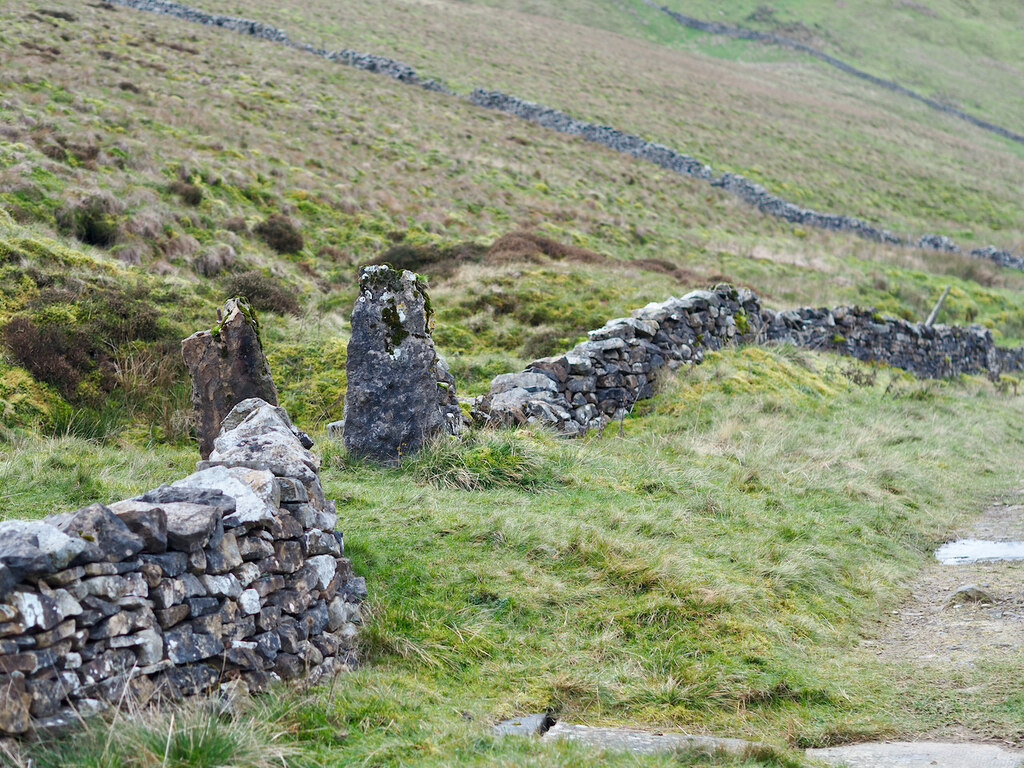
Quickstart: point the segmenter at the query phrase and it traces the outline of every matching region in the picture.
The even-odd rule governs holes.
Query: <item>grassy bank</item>
[[[913,678],[894,674],[856,649],[875,617],[899,601],[902,587],[948,530],[1020,483],[1021,397],[978,378],[946,383],[920,382],[888,370],[791,350],[746,349],[721,353],[668,386],[619,428],[572,443],[533,433],[472,433],[458,446],[440,445],[392,471],[354,464],[335,446],[323,443],[325,488],[337,499],[348,553],[370,587],[368,621],[361,638],[365,667],[311,691],[280,691],[255,703],[297,765],[572,765],[586,753],[576,747],[494,741],[489,724],[525,712],[550,711],[573,722],[632,724],[762,739],[780,750],[751,764],[789,764],[795,747],[870,737],[908,736],[939,727],[948,716]],[[60,451],[99,452],[96,466],[120,478],[102,480],[103,491],[141,490],[184,468],[186,455],[153,448],[150,460],[119,464],[102,458],[103,447],[71,442]],[[1020,688],[1001,684],[963,703],[958,719],[983,721],[992,737],[1020,740]],[[0,447],[9,466],[44,464],[54,445],[26,437]],[[33,497],[46,500],[62,493],[73,470],[57,468]],[[668,765],[671,759],[631,757],[610,764]],[[76,765],[71,745],[63,744],[64,756],[39,765]]]

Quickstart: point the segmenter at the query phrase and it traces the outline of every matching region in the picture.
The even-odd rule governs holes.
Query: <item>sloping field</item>
[[[650,765],[709,764],[705,757],[597,755],[580,746],[495,740],[490,726],[500,718],[547,710],[569,722],[625,725],[762,739],[772,748],[750,759],[712,758],[710,764],[802,766],[801,749],[873,738],[966,737],[1024,743],[1019,648],[972,668],[901,666],[865,647],[937,544],[984,505],[1021,487],[1022,383],[1015,378],[920,382],[900,372],[787,348],[727,350],[679,376],[623,423],[579,442],[537,432],[474,433],[387,470],[353,462],[321,432],[341,411],[347,326],[358,264],[383,259],[430,274],[438,343],[457,375],[460,393],[486,391],[490,377],[571,345],[588,329],[635,307],[724,279],[753,287],[770,307],[854,302],[920,320],[946,285],[953,285],[942,319],[985,322],[1003,344],[1024,341],[1024,274],[960,256],[888,248],[839,233],[803,231],[765,216],[703,183],[469,104],[249,37],[101,4],[9,0],[0,11],[0,518],[36,517],[146,490],[193,466],[184,370],[177,360],[177,339],[212,323],[218,303],[239,291],[257,297],[270,364],[290,414],[318,437],[327,494],[337,498],[347,553],[370,587],[362,669],[309,691],[283,687],[228,712],[202,708],[93,721],[79,737],[1,749],[0,760],[38,768],[233,765],[255,766]],[[447,1],[281,4],[236,0],[199,6],[274,23],[302,41],[395,56],[459,89],[495,87],[686,150],[722,170],[736,170],[803,204],[862,216],[910,232],[946,232],[966,243],[1012,246],[1021,236],[1023,154],[1011,144],[777,50],[739,61],[706,55],[719,42],[689,38],[658,48],[643,37],[654,29],[664,42],[678,31],[646,5],[570,3],[497,8]],[[553,239],[546,251],[494,240],[521,228]]]
[[[252,0],[214,9],[264,20],[317,45],[373,50],[406,61],[429,76],[441,78],[457,89],[496,88],[672,146],[711,164],[718,170],[739,172],[799,204],[823,210],[844,212],[884,224],[897,233],[933,231],[954,236],[972,245],[1017,243],[1021,203],[1018,179],[1024,149],[920,105],[828,69],[798,61],[745,64],[668,50],[633,39],[573,23],[457,3],[385,3],[358,9],[314,4],[316,22],[303,21],[299,13]]]

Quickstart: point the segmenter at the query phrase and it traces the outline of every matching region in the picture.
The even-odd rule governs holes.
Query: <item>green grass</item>
[[[377,3],[357,12],[321,1],[311,15],[258,0],[244,0],[215,8],[279,24],[297,38],[314,40],[330,47],[368,48],[407,61],[429,76],[444,76],[455,88],[497,88],[676,147],[712,164],[719,171],[738,171],[801,205],[862,216],[901,233],[934,231],[952,234],[966,243],[1019,241],[1019,199],[1014,195],[1016,171],[1024,157],[1024,148],[823,66],[723,61],[587,26],[594,3],[572,5],[582,13],[566,14],[546,2],[541,10],[561,18],[555,19],[465,4]],[[627,13],[602,8],[593,17],[619,20],[628,31]],[[508,130],[521,132],[513,119]]]
[[[216,307],[239,282],[263,274],[298,303],[261,313],[263,339],[283,403],[300,426],[316,433],[341,414],[346,342],[357,266],[399,244],[430,253],[470,251],[480,257],[455,268],[427,260],[438,340],[464,394],[486,392],[491,377],[570,346],[610,316],[723,280],[753,288],[771,308],[852,303],[920,321],[946,284],[953,287],[940,320],[984,323],[1004,345],[1024,342],[1024,274],[962,257],[886,248],[842,234],[802,230],[761,215],[719,191],[573,138],[270,44],[149,14],[53,0],[76,21],[43,15],[27,0],[11,0],[0,12],[0,328],[14,320],[71,335],[92,353],[70,380],[28,370],[9,344],[0,351],[0,517],[34,517],[135,494],[191,471],[195,458],[179,338],[214,324]],[[229,715],[164,712],[134,722],[98,720],[79,738],[23,747],[39,766],[182,764],[262,765],[285,750],[288,765],[708,765],[697,756],[596,756],[580,746],[494,740],[489,725],[502,717],[549,710],[571,721],[677,729],[766,740],[775,751],[726,764],[797,765],[799,747],[969,729],[988,738],[1022,742],[1020,677],[1010,661],[964,672],[884,666],[859,646],[945,535],[988,501],[1020,486],[1020,380],[921,382],[892,370],[786,349],[748,349],[713,355],[605,434],[567,442],[543,433],[471,433],[388,470],[352,462],[322,438],[325,488],[338,500],[348,553],[370,588],[361,670],[309,691],[283,687]],[[907,233],[946,232],[968,245],[1021,240],[1020,149],[780,50],[694,36],[641,2],[495,0],[490,7],[467,3],[276,4],[236,0],[213,9],[279,24],[301,40],[393,55],[460,88],[497,87],[688,150],[723,170],[738,170],[801,204],[860,215]],[[958,101],[967,82],[992,119],[1014,120],[1018,52],[1005,48],[1010,23],[991,30],[991,63],[975,63],[977,22],[940,0],[913,47],[891,44],[913,9],[858,0],[843,9],[811,2],[776,7],[782,23],[804,20],[831,50],[870,70],[929,90],[942,78]],[[587,260],[485,255],[491,241],[522,228],[596,252]],[[254,231],[275,213],[296,219],[305,245],[298,253],[277,254]],[[94,199],[103,237],[86,225],[84,199]],[[230,248],[236,260],[216,273],[207,257]],[[754,4],[739,3],[720,18],[741,22]],[[870,8],[863,32],[849,21]]]
[[[953,722],[984,722],[987,736],[1020,741],[1020,686],[1004,676],[951,711],[926,694],[929,673],[887,669],[856,646],[949,530],[1020,482],[1021,398],[972,377],[949,383],[919,382],[900,372],[789,349],[748,348],[716,354],[672,383],[625,423],[625,431],[568,442],[535,432],[471,434],[459,444],[436,446],[394,470],[349,463],[336,445],[322,443],[325,488],[338,500],[347,553],[371,589],[361,641],[364,668],[307,693],[279,691],[259,706],[282,706],[283,743],[296,750],[296,765],[381,765],[572,764],[586,753],[578,747],[494,741],[487,730],[496,719],[549,710],[571,722],[632,725],[762,739],[779,751],[765,765],[796,764],[794,747],[872,737],[910,737]],[[142,463],[118,463],[103,448],[85,475],[108,471],[101,491],[135,491],[185,469],[187,455],[157,448]],[[24,440],[3,446],[9,466],[49,466],[50,454],[89,449],[87,444]],[[61,475],[31,490],[47,506],[65,492],[70,475]],[[619,758],[609,764],[668,765],[669,758]],[[12,511],[32,514],[25,503]]]

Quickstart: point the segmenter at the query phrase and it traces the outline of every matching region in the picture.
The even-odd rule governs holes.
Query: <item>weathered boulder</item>
[[[431,436],[444,433],[457,434],[461,425],[461,417],[456,398],[454,381],[444,360],[437,354],[431,337],[432,313],[424,279],[408,271],[397,271],[385,266],[370,266],[363,269],[360,276],[360,291],[352,315],[352,336],[349,342],[346,362],[347,388],[345,399],[343,436],[346,447],[353,455],[387,463],[397,462],[401,457],[417,452]]]
[[[259,398],[273,405],[277,405],[277,393],[260,341],[258,320],[249,302],[243,298],[229,299],[218,313],[218,325],[211,330],[196,333],[182,341],[182,354],[192,380],[191,398],[196,415],[198,441],[202,459],[208,458],[221,428],[221,422],[238,403],[249,398]]]

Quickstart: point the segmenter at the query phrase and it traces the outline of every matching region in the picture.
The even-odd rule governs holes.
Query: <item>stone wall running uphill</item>
[[[903,238],[855,217],[806,209],[768,192],[764,187],[736,174],[726,173],[715,179],[711,167],[688,155],[611,127],[576,119],[563,112],[500,92],[476,88],[467,98],[473,104],[519,117],[556,131],[579,136],[612,149],[656,164],[673,172],[702,179],[733,194],[764,213],[807,226],[851,233],[878,242],[944,252],[965,253],[952,239],[944,235],[926,234],[916,238]],[[383,74],[402,82],[429,90],[458,95],[437,81],[421,77],[411,66],[389,58],[347,49],[332,51],[293,41],[283,30],[251,20],[209,13],[169,0],[110,0],[111,4],[167,15],[203,25],[220,27],[287,46],[366,71]],[[965,252],[970,256],[992,261],[1001,266],[1024,270],[1024,257],[1016,255],[1015,251],[986,246]],[[969,116],[959,115],[982,127],[988,125]]]
[[[199,462],[194,474],[131,499],[32,521],[0,521],[0,735],[63,728],[94,712],[123,701],[172,700],[226,686],[255,691],[275,680],[304,676],[312,681],[355,664],[354,642],[365,585],[344,557],[334,503],[325,498],[318,476],[319,459],[303,446],[285,411],[253,397],[238,404],[225,419],[208,460]]]
[[[523,372],[498,375],[492,382],[489,394],[475,402],[474,417],[490,426],[511,426],[542,422],[570,435],[579,435],[627,415],[636,401],[653,396],[653,384],[662,369],[702,363],[704,352],[733,343],[789,343],[803,348],[832,351],[862,360],[878,361],[909,371],[920,377],[943,378],[965,373],[997,375],[1001,372],[1024,370],[1024,348],[997,348],[989,330],[979,326],[928,326],[882,315],[860,307],[804,308],[779,312],[761,307],[758,297],[751,291],[722,284],[711,290],[700,290],[632,311],[630,317],[612,319],[567,353],[534,361]]]
[[[661,11],[687,27],[717,35],[760,42],[790,48],[810,55],[844,72],[883,88],[918,101],[935,110],[951,115],[997,135],[1019,143],[1024,143],[1024,135],[1015,132],[965,112],[950,105],[922,95],[896,82],[872,75],[818,49],[789,37],[711,21],[707,21],[688,16],[656,4],[653,0],[643,0],[646,4]]]

